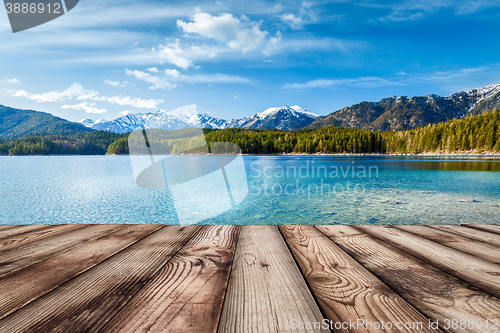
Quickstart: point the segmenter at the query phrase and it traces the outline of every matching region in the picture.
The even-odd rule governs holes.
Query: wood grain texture
[[[445,231],[432,228],[425,226],[407,225],[393,226],[398,229],[406,231],[432,241],[452,248],[460,251],[465,252],[486,260],[496,263],[500,263],[500,247],[474,240]]]
[[[383,226],[359,226],[358,228],[432,265],[437,268],[442,270],[467,282],[476,287],[480,288],[496,297],[500,297],[500,265],[488,261],[434,242],[401,230],[395,228]]]
[[[435,229],[442,230],[449,232],[469,238],[491,244],[498,246],[500,246],[500,235],[493,233],[472,228],[466,226],[452,225],[433,225],[428,227],[430,227]]]
[[[395,327],[398,323],[417,322],[421,323],[422,328],[408,329],[377,329],[367,324],[353,330],[345,329],[335,330],[339,332],[437,332],[428,328],[428,319],[388,287],[313,226],[288,226],[279,226],[287,243],[310,287],[320,307],[327,318],[335,322],[347,323],[362,320],[366,323],[390,323]]]
[[[487,319],[491,320],[497,318],[500,311],[500,300],[497,298],[477,289],[469,284],[434,267],[392,246],[387,244],[372,236],[351,226],[316,226],[350,255],[421,312],[434,321],[439,320],[440,324],[445,324],[445,320],[471,320],[485,323]],[[467,332],[482,333],[488,331],[483,327],[472,327],[464,329],[448,330],[442,325],[443,331],[463,333]]]
[[[476,224],[474,225],[466,225],[466,226],[477,229],[490,232],[493,233],[500,234],[500,225],[488,225]]]
[[[292,329],[290,324],[293,320],[304,323],[309,322],[320,322],[324,319],[280,233],[276,226],[242,226],[240,233],[218,331],[220,333],[269,332],[330,332],[330,329]]]
[[[1,231],[0,234],[0,240],[4,239],[5,238],[37,230],[41,230],[52,227],[49,225],[23,225],[21,226],[16,226],[12,228],[7,228]]]
[[[57,254],[71,247],[79,245],[87,241],[100,236],[117,229],[123,227],[123,225],[118,225],[85,225],[85,228],[81,229],[65,234],[40,242],[26,246],[22,248],[10,251],[0,254],[0,277],[22,268],[33,264],[49,257]]]
[[[81,246],[64,251],[58,255],[21,269],[0,278],[0,319],[8,315],[47,293],[64,283],[94,266],[154,231],[158,229],[160,225],[128,225],[117,230],[85,243]]]
[[[216,332],[238,237],[240,226],[228,225],[205,226],[162,268],[154,278],[150,280],[104,328],[100,332],[191,332],[195,333]]]
[[[66,233],[83,228],[87,225],[67,224],[69,225],[60,225],[48,226],[45,228],[24,233],[1,239],[0,240],[0,253],[4,253],[10,250],[23,247],[28,245],[34,243],[41,241]]]
[[[2,231],[5,230],[11,229],[13,228],[20,227],[16,225],[0,225],[0,238],[4,236],[2,236]]]
[[[11,315],[0,321],[0,332],[98,332],[161,268],[193,235],[201,227],[197,226],[167,226],[158,230],[88,271],[33,302]]]

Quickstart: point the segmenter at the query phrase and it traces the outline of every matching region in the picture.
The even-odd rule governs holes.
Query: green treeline
[[[243,153],[254,154],[285,153],[405,153],[474,151],[479,152],[500,152],[500,110],[496,109],[487,113],[426,126],[412,130],[391,132],[377,132],[335,127],[328,127],[317,130],[303,130],[290,132],[276,131],[232,129],[220,130],[206,130],[206,136],[207,142],[231,142],[236,144],[241,148]]]
[[[122,137],[128,136],[102,131],[96,131],[87,133],[78,133],[70,136],[58,135],[41,136],[10,140],[0,140],[0,155],[102,155],[106,154],[109,145]]]
[[[385,152],[383,133],[335,127],[327,127],[319,130],[304,130],[288,132],[284,131],[254,130],[230,129],[211,131],[207,131],[206,136],[207,142],[230,142],[238,145],[245,154],[301,153],[317,153],[321,152],[330,153],[358,153]]]
[[[384,134],[386,142],[387,151],[393,153],[403,153],[442,152],[476,151],[479,152],[500,152],[500,109],[495,110],[485,113],[460,119],[456,119],[432,125],[429,125],[412,130],[399,132],[388,132]]]
[[[283,131],[273,130],[226,129],[222,130],[202,129],[210,150],[210,143],[215,142],[222,143],[217,146],[218,151],[234,151],[230,145],[224,146],[224,141],[238,145],[244,154],[307,153],[405,153],[478,151],[479,152],[500,152],[500,110],[496,109],[487,113],[426,126],[412,130],[392,132],[378,132],[335,127],[327,127],[316,130]],[[56,135],[5,141],[0,140],[0,154],[21,155],[44,154],[129,154],[129,134],[117,134],[101,131],[81,133],[66,137]],[[199,153],[207,150],[200,129],[185,129],[176,131],[156,130],[148,130],[148,134],[134,131],[130,139],[132,153],[147,153],[147,146],[155,147],[155,153],[160,146],[161,152],[166,154],[183,152],[188,153]]]

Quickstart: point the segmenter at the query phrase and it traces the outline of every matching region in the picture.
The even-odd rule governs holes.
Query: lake
[[[195,183],[184,182],[182,191],[175,192],[170,189],[148,189],[137,187],[129,156],[28,156],[24,157],[2,156],[0,160],[0,194],[0,224],[120,223],[154,223],[177,224],[181,219],[179,193],[183,195],[184,211],[192,210],[193,217],[191,222],[207,224],[432,224],[497,223],[500,210],[500,160],[481,158],[384,157],[376,156],[364,157],[300,156],[242,156],[246,173],[245,192],[237,201],[234,187],[231,208],[218,215],[209,217],[198,212],[222,202],[219,197],[199,188]],[[231,178],[231,170],[227,169],[227,177]]]

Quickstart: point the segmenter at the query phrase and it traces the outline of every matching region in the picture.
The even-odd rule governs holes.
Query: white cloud
[[[159,46],[160,50],[159,53],[160,59],[164,60],[181,68],[186,69],[194,65],[193,64],[192,60],[188,59],[188,55],[187,52],[183,51],[179,44],[179,40],[177,38],[174,43],[170,43],[165,46],[161,45]]]
[[[185,75],[175,69],[165,69],[165,77],[157,77],[138,70],[131,71],[133,70],[125,69],[126,75],[130,75],[146,82],[154,84],[155,85],[148,88],[150,89],[165,88],[172,89],[176,87],[178,82],[185,82],[194,84],[197,83],[233,83],[254,84],[254,81],[243,77],[218,73],[208,74]]]
[[[20,80],[16,79],[18,78],[14,78],[12,79],[6,79],[5,81],[9,84],[16,84],[20,83]]]
[[[267,39],[268,32],[260,29],[261,22],[251,22],[245,17],[243,22],[231,14],[225,13],[215,16],[198,10],[192,17],[193,22],[185,22],[181,20],[177,20],[177,26],[186,33],[197,34],[217,41],[226,44],[229,48],[245,52],[259,49],[260,50],[266,49],[270,39]]]
[[[397,82],[390,81],[382,78],[376,77],[359,77],[361,78],[349,79],[320,79],[304,82],[306,83],[288,83],[283,86],[284,89],[296,90],[300,90],[312,88],[337,88],[343,86],[351,86],[365,88],[372,88],[377,87],[388,86],[401,85],[401,83]]]
[[[165,72],[166,75],[172,77],[176,78],[181,77],[181,75],[179,71],[174,69],[166,69]]]
[[[133,98],[128,96],[124,96],[118,95],[120,96],[106,97],[99,97],[94,99],[100,101],[105,101],[114,104],[121,105],[125,105],[132,106],[136,108],[148,108],[153,109],[157,108],[158,104],[165,102],[161,99],[149,99]]]
[[[58,91],[46,92],[48,93],[34,94],[21,90],[17,91],[12,95],[15,97],[23,97],[40,102],[60,102],[67,99],[72,99],[73,97],[77,100],[86,100],[103,101],[114,104],[132,106],[138,108],[150,108],[152,109],[157,108],[158,104],[163,103],[163,99],[147,99],[135,98],[128,96],[121,96],[121,95],[109,97],[105,96],[98,96],[99,94],[97,91],[84,89],[79,83],[74,83],[71,87],[62,92]]]
[[[467,77],[474,73],[483,72],[488,67],[479,67],[475,68],[468,68],[457,70],[441,71],[437,71],[429,75],[421,75],[418,80],[427,81],[440,81],[453,79],[461,77]]]
[[[129,110],[127,110],[120,112],[119,115],[122,116],[128,115],[133,113],[133,112]]]
[[[167,113],[175,116],[182,114],[198,114],[198,108],[196,104],[192,104],[190,105],[186,105],[178,108],[169,112]]]
[[[291,13],[287,13],[282,15],[281,16],[281,20],[289,25],[290,25],[291,28],[297,30],[302,29],[302,28],[304,24],[304,20],[300,17],[295,16],[295,14]]]
[[[159,71],[157,67],[153,67],[151,68],[147,68],[147,70],[151,72],[158,73]]]
[[[310,8],[312,7],[313,3],[305,1],[301,3],[300,9],[298,15],[293,14],[295,13],[288,12],[280,16],[282,22],[288,24],[291,28],[295,30],[299,30],[303,29],[303,26],[307,24],[315,23],[318,19],[315,14]]]
[[[251,84],[255,83],[252,80],[242,77],[224,74],[216,73],[214,74],[206,75],[182,76],[186,81],[194,83],[240,83]]]
[[[87,102],[85,102],[75,105],[64,105],[60,108],[64,109],[68,109],[83,110],[87,113],[91,113],[100,114],[104,113],[108,111],[107,109],[98,109],[94,107],[96,103],[92,103],[88,104]]]
[[[439,11],[446,10],[453,10],[458,15],[467,15],[488,8],[500,6],[498,0],[413,0],[407,0],[405,1],[390,2],[384,1],[360,1],[355,3],[356,5],[369,8],[373,8],[388,9],[392,11],[388,14],[378,19],[378,21],[387,22],[414,21],[424,18],[429,15],[438,13]]]
[[[153,84],[153,85],[148,88],[152,90],[157,89],[171,89],[175,88],[175,85],[167,81],[156,76],[152,76],[151,74],[136,70],[131,71],[131,70],[126,69],[125,71],[127,75],[130,75],[135,77],[140,80]]]
[[[173,82],[178,82],[201,83],[234,83],[255,84],[252,80],[243,77],[218,73],[209,74],[185,75],[174,69],[165,69],[165,75],[169,76],[169,80]]]
[[[74,98],[78,100],[91,99],[97,96],[98,92],[91,90],[87,90],[83,88],[83,86],[75,82],[74,84],[64,91],[53,91],[40,94],[32,94],[22,90],[19,91],[14,94],[15,97],[26,97],[30,99],[41,103],[46,102],[60,102],[64,100]]]
[[[17,97],[28,97],[28,93],[27,92],[23,90],[18,90],[20,91],[14,92],[16,93],[12,96]]]
[[[104,80],[104,83],[111,86],[123,86],[123,84],[121,82],[117,81],[108,80]]]

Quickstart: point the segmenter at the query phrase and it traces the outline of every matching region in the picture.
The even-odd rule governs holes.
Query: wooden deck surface
[[[0,226],[0,332],[225,332],[495,332],[500,333],[500,225],[428,226],[319,226],[303,225],[254,226],[74,225],[30,225],[26,226]]]

